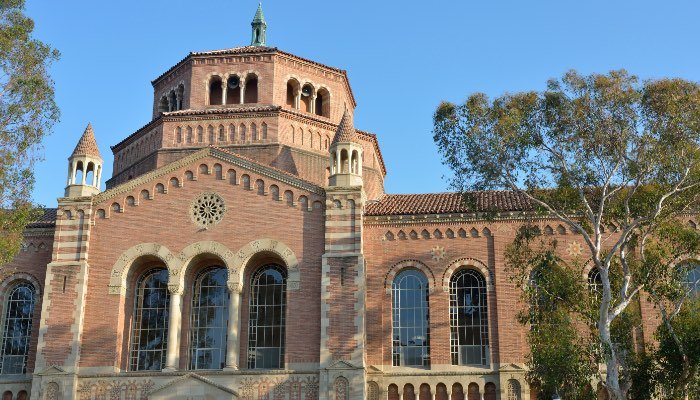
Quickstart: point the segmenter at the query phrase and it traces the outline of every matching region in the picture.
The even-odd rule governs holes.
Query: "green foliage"
[[[540,270],[537,298],[547,308],[531,311],[520,319],[538,318],[537,313],[552,314],[551,318],[561,318],[559,308],[566,308],[566,314],[590,329],[594,345],[589,346],[590,358],[606,364],[606,387],[611,397],[620,400],[625,399],[635,381],[630,375],[631,365],[645,366],[637,357],[632,339],[640,326],[639,293],[647,292],[657,304],[682,304],[684,297],[677,284],[679,271],[675,266],[681,254],[699,254],[698,233],[681,228],[679,216],[700,210],[700,84],[679,79],[640,80],[621,69],[604,74],[581,75],[574,71],[567,72],[561,79],[548,81],[545,91],[508,94],[492,99],[481,93],[472,94],[461,106],[443,101],[434,113],[434,139],[445,162],[454,172],[453,186],[461,190],[509,189],[518,192],[529,200],[532,207],[524,216],[559,220],[577,234],[586,251],[581,257],[600,270],[600,294],[595,297],[587,296],[580,285],[582,266],[560,260],[555,241],[546,242],[536,233],[521,233],[509,250],[514,279],[526,284],[530,271]],[[531,337],[532,363],[540,358],[534,351],[542,351]],[[561,343],[563,349],[572,344]]]
[[[700,398],[700,297],[695,297],[685,302],[677,316],[673,320],[671,324],[675,333],[681,342],[688,360],[689,367],[684,368],[683,354],[679,351],[679,347],[665,325],[661,325],[656,333],[659,344],[656,354],[658,365],[656,380],[663,389],[669,399],[682,399],[687,394],[691,400]]]
[[[8,262],[18,250],[21,242],[21,233],[28,222],[37,217],[37,212],[31,203],[31,195],[34,185],[33,167],[35,162],[40,159],[41,141],[58,119],[59,112],[54,100],[54,86],[48,72],[49,66],[60,57],[58,52],[42,42],[31,37],[35,23],[23,14],[24,0],[1,0],[0,5],[0,206],[3,210],[0,214],[0,229],[2,233],[0,241],[0,264]]]

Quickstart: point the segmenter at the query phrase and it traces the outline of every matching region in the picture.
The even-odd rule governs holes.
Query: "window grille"
[[[397,275],[392,285],[392,294],[393,352],[392,357],[394,366],[409,366],[428,367],[430,363],[429,343],[430,339],[428,298],[429,294],[429,288],[428,281],[424,274],[416,270],[406,270]]]
[[[144,370],[160,370],[164,367],[167,347],[168,320],[170,295],[167,287],[168,273],[166,269],[158,268],[149,271],[142,275],[137,284],[133,320],[131,360],[131,370],[137,371]]]
[[[229,294],[227,288],[227,270],[222,267],[210,267],[200,273],[195,280],[193,287],[193,292],[190,329],[190,369],[194,370],[201,369],[222,369],[225,365],[228,319]]]
[[[486,365],[490,364],[489,349],[487,293],[486,282],[482,274],[472,269],[463,269],[454,274],[450,281],[450,312],[451,334],[451,353],[453,365]]]
[[[2,343],[2,348],[0,348],[0,375],[25,374],[32,328],[32,323],[35,300],[35,290],[33,286],[26,282],[22,282],[15,285],[9,292],[6,304],[6,310],[3,330]]]
[[[248,368],[255,369],[278,369],[284,366],[286,310],[286,274],[283,268],[275,264],[269,264],[260,268],[254,275],[251,282],[251,287],[249,309],[249,327]]]

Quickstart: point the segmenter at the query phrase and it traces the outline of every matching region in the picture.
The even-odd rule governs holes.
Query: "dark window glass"
[[[284,354],[286,311],[286,273],[279,265],[271,264],[259,269],[252,278],[250,298],[249,317],[249,335],[248,368],[283,368],[284,362]]]
[[[700,262],[695,261],[691,261],[686,263],[683,267],[687,269],[686,284],[690,292],[690,297],[696,297],[700,296]]]
[[[489,365],[488,315],[486,283],[484,277],[479,272],[469,269],[463,269],[454,274],[450,282],[450,311],[451,333],[451,352],[453,365]]]
[[[169,300],[170,296],[167,288],[168,274],[166,269],[153,269],[143,274],[137,283],[133,322],[131,361],[131,370],[160,370],[164,367],[167,347],[168,318],[169,310]]]
[[[227,270],[222,267],[211,267],[199,274],[195,280],[193,291],[190,331],[190,369],[222,369],[225,364],[228,316],[229,293],[226,286],[227,278]]]
[[[393,294],[392,298],[393,344],[393,366],[429,366],[429,312],[428,301],[429,289],[428,282],[424,274],[415,270],[405,270],[396,277],[392,285]]]
[[[0,374],[4,375],[15,374],[25,374],[31,333],[35,299],[35,291],[32,285],[23,282],[16,285],[9,291],[5,316],[2,345],[0,352]]]
[[[602,297],[602,281],[598,267],[593,267],[590,271],[588,275],[588,284],[589,292],[593,299],[598,300]]]

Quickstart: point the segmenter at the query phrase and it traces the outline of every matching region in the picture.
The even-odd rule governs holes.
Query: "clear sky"
[[[397,1],[393,0],[305,1],[264,0],[263,5],[268,26],[268,45],[348,71],[358,105],[354,119],[357,127],[377,134],[387,167],[386,191],[392,193],[435,192],[449,190],[445,176],[450,173],[442,164],[432,139],[432,114],[441,100],[460,102],[473,92],[484,92],[494,97],[505,92],[542,89],[547,79],[561,76],[566,70],[576,69],[585,74],[623,68],[643,78],[676,77],[700,81],[700,3],[696,1],[521,1],[474,0]],[[110,1],[80,0],[28,0],[27,12],[36,21],[36,36],[58,49],[63,55],[52,71],[62,119],[45,142],[45,160],[37,168],[36,202],[54,207],[66,184],[67,159],[88,122],[92,122],[105,164],[104,180],[111,175],[113,156],[109,148],[151,120],[152,80],[191,52],[227,48],[250,44],[250,25],[258,0],[195,1],[131,0]]]

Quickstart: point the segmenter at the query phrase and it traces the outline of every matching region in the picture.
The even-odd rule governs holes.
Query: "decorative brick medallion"
[[[225,204],[222,198],[216,193],[203,193],[193,201],[190,210],[190,216],[193,222],[200,227],[206,229],[217,224],[222,220],[226,210]]]
[[[432,259],[436,261],[440,261],[444,259],[446,256],[446,252],[444,248],[444,247],[439,246],[435,246],[430,250],[432,257]]]

